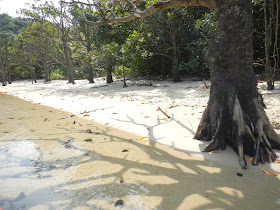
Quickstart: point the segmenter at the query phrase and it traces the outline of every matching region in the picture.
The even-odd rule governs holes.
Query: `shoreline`
[[[23,137],[29,137],[24,142],[35,143],[35,149],[40,152],[34,162],[36,170],[32,174],[24,173],[20,176],[0,178],[1,186],[5,186],[0,194],[0,198],[11,201],[15,206],[25,205],[29,209],[46,209],[50,206],[55,206],[56,209],[70,208],[87,209],[113,209],[116,201],[120,199],[124,201],[123,209],[189,209],[220,208],[224,209],[249,208],[260,209],[267,208],[274,209],[279,207],[280,201],[278,192],[280,176],[273,176],[265,174],[258,168],[249,164],[248,170],[242,170],[234,159],[234,165],[229,164],[232,156],[225,157],[224,161],[215,161],[215,158],[223,160],[223,155],[231,155],[228,150],[212,154],[187,152],[169,147],[152,141],[148,145],[146,140],[141,140],[141,136],[115,129],[108,125],[100,125],[85,117],[73,116],[69,113],[48,107],[28,102],[13,97],[3,101],[16,106],[0,119],[0,127],[8,126],[10,130],[0,136],[0,142],[14,142],[18,144]],[[21,198],[19,192],[23,192],[25,196]],[[89,128],[93,133],[85,133]],[[48,198],[47,192],[54,194]],[[19,125],[25,125],[25,129],[20,128]],[[31,188],[18,183],[28,184]],[[271,171],[270,164],[265,165]],[[93,142],[84,140],[91,138]],[[207,157],[209,156],[215,157],[214,160]],[[243,173],[241,178],[237,173]],[[268,196],[263,196],[266,192]],[[7,95],[3,97],[12,97]]]
[[[101,125],[110,126],[111,128],[130,132],[143,137],[148,137],[151,141],[169,146],[176,149],[196,154],[200,154],[209,142],[193,140],[193,138],[208,100],[210,88],[206,89],[202,81],[183,81],[179,83],[174,83],[170,81],[138,80],[127,80],[128,88],[123,88],[122,81],[118,80],[110,84],[106,84],[105,78],[97,78],[93,84],[89,84],[87,80],[76,80],[76,84],[67,84],[67,80],[56,80],[44,85],[43,79],[32,85],[30,81],[19,81],[3,88],[3,92],[31,102],[73,113],[78,116],[92,120]],[[267,106],[266,111],[273,125],[280,126],[280,102],[277,98],[278,94],[280,99],[280,81],[276,83],[276,90],[272,91],[267,91],[263,82],[260,82],[258,86]],[[230,164],[232,167],[239,166],[237,156],[229,146],[225,152],[221,151],[221,158],[217,158],[213,155],[205,154],[208,159],[216,161],[222,164]],[[156,110],[160,107],[172,118],[168,118],[162,113]],[[280,166],[271,165],[275,170],[280,173]],[[210,81],[206,81],[207,87],[211,86]],[[280,151],[276,151],[277,155],[280,156]],[[280,135],[280,129],[275,131]],[[246,155],[246,159],[250,158]]]

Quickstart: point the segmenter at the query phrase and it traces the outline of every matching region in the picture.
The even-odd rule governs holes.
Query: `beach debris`
[[[161,119],[167,121],[169,119],[165,118],[163,118]]]
[[[127,144],[128,143],[132,142],[132,139],[126,139]]]
[[[209,154],[219,153],[218,152],[218,151],[210,151]]]
[[[253,162],[253,159],[255,158],[252,157],[248,159],[249,162]]]
[[[84,113],[83,117],[87,117],[91,115],[85,114]]]
[[[276,159],[274,163],[280,163],[280,159]]]
[[[76,121],[74,121],[73,124],[76,124]]]
[[[92,139],[88,138],[88,139],[83,140],[86,142],[92,142]]]
[[[126,149],[122,150],[122,152],[129,152],[127,151],[129,150]]]
[[[92,133],[91,129],[87,129],[86,132],[87,133]]]
[[[157,111],[161,111],[166,117],[171,118],[170,116],[159,107],[158,107]]]
[[[120,179],[120,183],[124,183],[124,182],[123,178],[121,181]]]
[[[240,177],[244,176],[243,175],[242,173],[237,173],[236,175]]]
[[[273,175],[273,176],[277,176],[279,174],[272,172],[268,171],[264,169],[259,166],[259,167],[262,171],[263,172],[266,174]]]
[[[115,207],[122,206],[124,205],[124,201],[120,199],[119,200],[115,202]]]
[[[66,117],[60,118],[61,119],[59,120],[64,119],[70,118],[76,116],[72,114],[72,115]]]
[[[77,127],[72,126],[71,129],[75,129]]]
[[[143,137],[141,138],[140,139],[140,140],[145,141],[149,141],[150,140],[149,137]]]

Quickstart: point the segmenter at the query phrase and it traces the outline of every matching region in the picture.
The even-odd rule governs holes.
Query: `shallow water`
[[[31,118],[30,110],[26,109],[25,104],[21,107],[17,99],[0,94],[0,184],[1,188],[0,195],[0,208],[5,210],[20,209],[50,209],[49,203],[52,203],[58,200],[61,202],[62,198],[52,192],[53,190],[49,181],[48,178],[52,176],[51,174],[41,174],[42,168],[42,163],[40,166],[41,154],[37,145],[31,140],[34,136],[28,134],[28,122],[27,125],[25,119]]]
[[[119,195],[125,195],[128,200],[123,207],[126,209],[140,209],[134,206],[142,205],[142,196],[147,194],[147,189],[139,185],[132,186],[128,184],[125,185],[120,183],[119,172],[123,167],[119,164],[111,164],[110,161],[104,161],[101,153],[99,154],[93,151],[93,148],[101,148],[106,143],[110,143],[110,138],[121,138],[116,136],[109,137],[106,133],[106,128],[74,116],[69,113],[54,109],[45,106],[41,106],[6,95],[0,94],[0,209],[6,210],[23,209],[34,209],[38,210],[43,209],[113,209],[116,201],[121,198]],[[123,151],[123,148],[114,147],[117,150]],[[93,138],[95,143],[89,141],[84,141]],[[92,133],[85,132],[91,129]],[[95,146],[100,142],[100,147]]]

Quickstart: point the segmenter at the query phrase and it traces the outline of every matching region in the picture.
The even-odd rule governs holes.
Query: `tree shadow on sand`
[[[44,187],[33,192],[17,202],[12,202],[13,207],[26,203],[26,209],[42,205],[52,208],[58,208],[53,202],[67,200],[58,206],[63,209],[85,208],[94,209],[114,209],[116,201],[120,199],[124,201],[123,209],[211,209],[215,208],[224,209],[273,209],[280,206],[275,202],[277,198],[277,186],[279,179],[262,173],[253,167],[249,167],[248,171],[242,171],[243,177],[235,175],[241,170],[236,168],[232,169],[204,158],[200,155],[180,151],[155,143],[147,145],[134,136],[132,141],[127,141],[131,134],[123,132],[122,133],[97,126],[86,126],[93,132],[81,135],[84,127],[74,130],[69,127],[58,128],[65,134],[65,129],[71,131],[65,138],[71,137],[71,141],[62,141],[61,139],[49,138],[47,133],[42,139],[30,139],[38,145],[43,141],[55,142],[56,145],[60,145],[61,157],[48,160],[39,160],[37,164],[41,164],[41,170],[36,173],[45,175],[50,174],[51,186]],[[28,200],[35,198],[43,192],[54,192],[54,199],[37,202],[33,201],[32,206],[28,206]],[[62,154],[66,151],[72,152],[73,156],[64,158]],[[85,142],[84,137],[91,137],[93,142]],[[53,151],[41,151],[42,156]],[[50,166],[54,166],[50,171]]]

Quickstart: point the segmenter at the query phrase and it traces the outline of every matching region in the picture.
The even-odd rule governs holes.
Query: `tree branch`
[[[128,5],[132,7],[132,13],[124,17],[118,17],[114,16],[114,15],[106,18],[105,16],[101,17],[104,19],[97,21],[91,21],[87,20],[85,15],[83,15],[84,18],[86,23],[92,25],[104,25],[114,23],[123,22],[127,22],[132,20],[136,18],[143,18],[147,17],[156,12],[161,10],[165,10],[177,6],[189,7],[194,6],[202,6],[207,7],[213,9],[215,8],[215,4],[214,0],[161,0],[157,2],[151,6],[147,7],[146,9],[142,11],[135,6],[141,1],[132,2],[128,0],[121,0],[128,4]],[[78,1],[72,0],[71,2],[67,2],[68,4],[75,5],[79,4],[82,6],[93,6],[103,14],[104,14],[104,12],[98,4],[98,3],[89,4]]]

